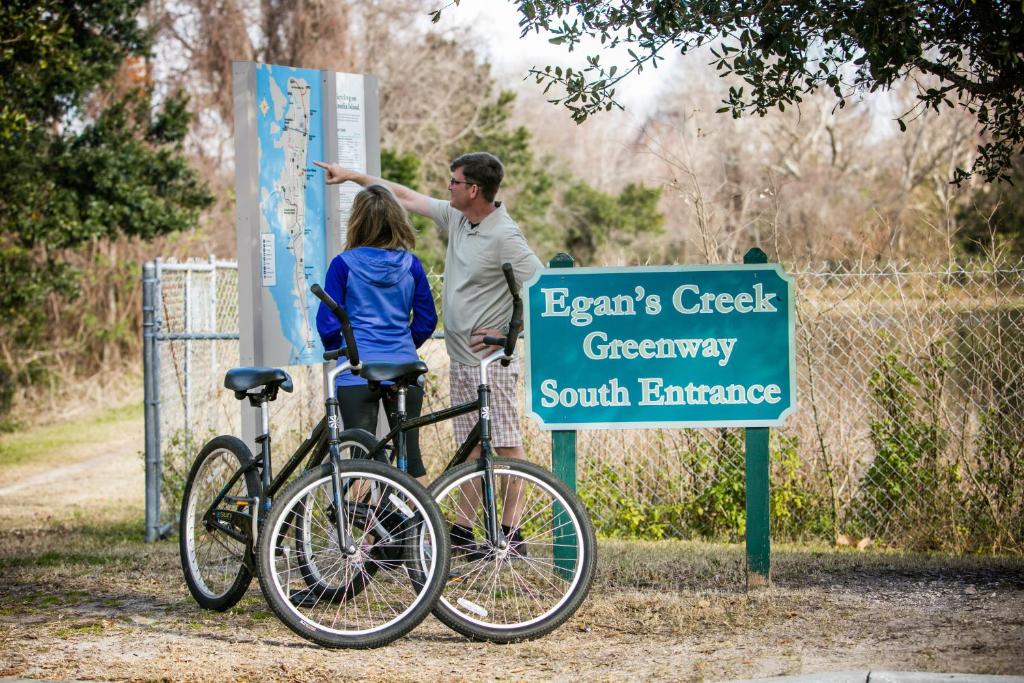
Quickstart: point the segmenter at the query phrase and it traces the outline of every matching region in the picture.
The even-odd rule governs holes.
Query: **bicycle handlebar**
[[[523,328],[523,303],[516,285],[514,270],[511,264],[506,262],[501,267],[513,300],[513,310],[507,335],[503,338],[486,336],[483,340],[486,344],[504,347],[504,354],[508,357],[512,357],[519,334]],[[355,371],[359,364],[356,342],[347,314],[322,288],[319,284],[313,284],[310,291],[327,306],[340,322],[346,348],[325,352],[324,360],[333,360],[346,355]]]
[[[325,361],[337,360],[339,358],[347,356],[347,348],[341,348],[333,350],[324,352],[323,357]]]
[[[336,352],[328,352],[324,354],[325,360],[331,360],[346,354],[355,375],[359,365],[358,352],[354,335],[346,312],[317,284],[313,284],[310,289],[313,294],[323,302],[339,321],[345,342],[345,349],[338,350],[338,354],[330,358],[328,356]],[[345,354],[339,353],[343,350]]]
[[[506,262],[501,266],[513,300],[513,311],[508,330],[504,343],[504,352],[507,357],[511,357],[514,351],[517,340],[520,332],[523,328],[523,304],[516,285],[514,270],[511,264]]]

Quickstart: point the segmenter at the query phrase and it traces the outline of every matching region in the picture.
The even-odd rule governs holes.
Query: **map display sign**
[[[354,184],[326,187],[323,172],[313,161],[329,161],[374,175],[380,175],[379,122],[376,79],[370,76],[247,62],[233,63],[235,115],[236,193],[239,279],[240,344],[241,364],[274,367],[322,363],[323,349],[315,324],[319,301],[309,292],[312,283],[323,285],[329,261],[343,248],[349,206],[360,188]]]
[[[319,300],[305,295],[313,283],[323,284],[327,265],[325,184],[312,161],[324,159],[321,75],[320,71],[258,64],[256,70],[257,130],[259,168],[260,248],[261,285],[269,296],[277,323],[268,329],[280,331],[281,339],[269,341],[271,346],[288,348],[288,357],[284,366],[322,362],[323,348],[316,331],[315,318]]]
[[[675,267],[544,269],[526,284],[526,380],[527,410],[546,429],[674,427],[768,427],[781,425],[796,406],[793,282],[777,264]]]

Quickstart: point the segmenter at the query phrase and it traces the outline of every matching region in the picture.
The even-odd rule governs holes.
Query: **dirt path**
[[[47,526],[64,517],[87,515],[99,507],[128,510],[142,510],[144,503],[144,463],[141,454],[143,447],[143,426],[140,420],[130,420],[117,425],[109,439],[102,443],[88,442],[80,443],[59,453],[57,458],[48,458],[45,464],[29,463],[8,469],[0,485],[0,518],[5,526],[15,523],[27,527]],[[54,500],[60,500],[60,506],[54,506]]]
[[[469,643],[430,618],[408,637],[379,651],[326,651],[296,637],[273,617],[255,586],[239,606],[224,615],[201,611],[190,599],[182,581],[175,541],[146,546],[138,541],[142,511],[141,422],[120,424],[108,442],[78,445],[55,470],[20,465],[16,478],[5,472],[0,489],[0,676],[92,680],[436,680],[717,680],[820,671],[875,669],[1024,674],[1024,572],[1020,561],[932,559],[911,562],[874,555],[779,550],[774,560],[775,587],[751,596],[742,591],[742,548],[689,545],[601,543],[601,570],[590,599],[577,616],[557,632],[539,641],[508,646]]]

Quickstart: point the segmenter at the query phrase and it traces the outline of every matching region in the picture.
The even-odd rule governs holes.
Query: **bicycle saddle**
[[[402,363],[376,362],[363,362],[360,376],[370,382],[394,381],[404,377],[409,384],[415,383],[416,378],[430,371],[425,362],[418,360]]]
[[[225,388],[234,391],[237,399],[245,398],[246,392],[256,387],[263,386],[275,393],[278,388],[290,393],[293,389],[293,383],[291,377],[284,370],[277,368],[253,367],[243,367],[228,370],[225,376],[224,383]]]

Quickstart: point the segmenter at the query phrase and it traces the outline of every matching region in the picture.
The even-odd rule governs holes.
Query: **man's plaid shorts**
[[[520,369],[519,360],[517,356],[506,368],[499,362],[495,362],[489,366],[491,432],[492,446],[497,447],[517,447],[522,445],[517,406]],[[477,399],[480,380],[480,367],[467,365],[452,360],[450,364],[450,390],[452,406]],[[473,412],[458,416],[453,419],[454,436],[458,444],[463,443],[478,420],[478,414]]]

